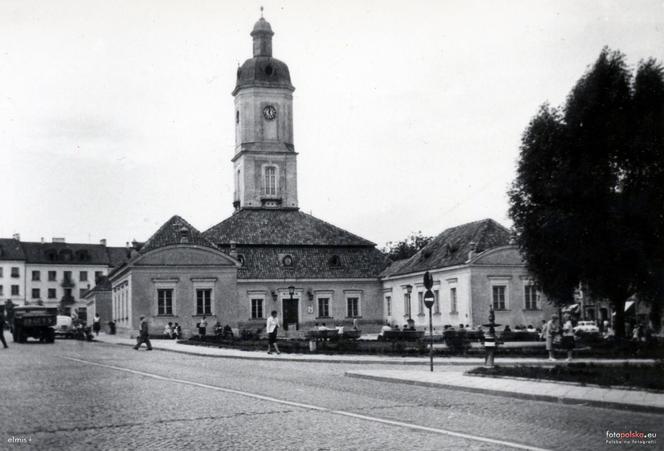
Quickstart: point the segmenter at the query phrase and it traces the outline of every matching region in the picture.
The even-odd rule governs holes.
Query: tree
[[[558,109],[543,105],[523,134],[517,176],[510,191],[510,212],[519,243],[529,268],[546,294],[558,305],[570,303],[575,286],[582,281],[598,296],[609,299],[616,313],[615,326],[617,335],[624,336],[624,302],[635,292],[657,309],[664,293],[664,146],[664,76],[661,66],[653,60],[641,62],[633,78],[621,54],[605,48],[589,71],[578,81],[568,96],[565,107]]]
[[[407,238],[398,242],[387,242],[385,246],[382,250],[387,255],[390,260],[395,261],[411,257],[430,242],[434,238],[430,236],[424,236],[420,230],[416,233],[412,232]]]

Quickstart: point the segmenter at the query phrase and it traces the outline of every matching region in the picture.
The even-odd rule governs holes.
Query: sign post
[[[424,296],[424,305],[428,308],[429,312],[429,320],[430,342],[430,371],[433,372],[433,335],[432,312],[432,308],[434,304],[435,300],[434,294],[431,290],[433,283],[433,279],[428,271],[424,275],[424,285],[426,289]]]

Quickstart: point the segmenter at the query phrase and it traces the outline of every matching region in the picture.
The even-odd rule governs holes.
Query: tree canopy
[[[399,260],[411,257],[430,242],[434,238],[430,236],[424,236],[420,230],[416,233],[412,232],[407,238],[397,242],[387,242],[382,251],[393,261]]]
[[[664,69],[653,59],[640,62],[634,74],[628,68],[623,54],[605,48],[591,67],[573,87],[563,107],[555,108],[544,104],[523,133],[517,176],[510,190],[510,211],[518,241],[529,267],[544,292],[558,305],[571,302],[574,289],[582,281],[595,295],[610,300],[616,312],[616,333],[623,334],[624,301],[635,293],[658,309],[664,293]]]

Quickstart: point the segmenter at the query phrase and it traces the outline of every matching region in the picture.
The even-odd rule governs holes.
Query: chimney
[[[229,255],[234,258],[238,258],[238,255],[236,246],[236,242],[232,241],[230,243],[230,248]]]
[[[14,233],[12,236],[13,239],[19,241],[20,241],[20,233]]]
[[[107,241],[104,237],[103,239],[100,239],[100,245],[105,246],[107,245]]]
[[[470,262],[474,256],[476,251],[477,245],[478,244],[474,241],[471,241],[469,244],[470,249],[468,255],[468,259]]]
[[[65,238],[63,237],[52,237],[52,243],[65,243]]]

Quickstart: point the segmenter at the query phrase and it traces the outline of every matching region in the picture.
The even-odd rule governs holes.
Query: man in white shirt
[[[279,321],[277,315],[277,311],[273,310],[267,320],[266,330],[268,334],[268,354],[272,354],[271,348],[273,346],[277,354],[280,354],[276,341],[277,341],[277,336],[279,325]]]

